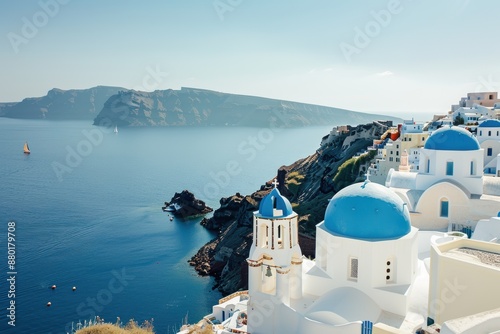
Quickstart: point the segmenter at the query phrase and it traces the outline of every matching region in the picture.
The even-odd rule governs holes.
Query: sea
[[[334,125],[291,129],[238,127],[219,127],[119,128],[117,134],[110,128],[93,126],[87,121],[23,120],[0,118],[0,333],[70,333],[78,326],[98,316],[106,322],[152,321],[157,333],[175,333],[185,321],[193,324],[211,312],[211,307],[222,297],[213,287],[213,278],[198,276],[187,261],[215,235],[199,225],[201,218],[186,220],[174,219],[160,208],[176,193],[188,189],[216,210],[220,199],[236,193],[249,194],[274,177],[278,168],[314,153],[321,141]],[[23,154],[23,146],[27,141],[32,154]]]

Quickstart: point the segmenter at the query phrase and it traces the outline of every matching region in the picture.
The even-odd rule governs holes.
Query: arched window
[[[449,203],[447,199],[443,198],[440,203],[440,217],[442,217],[447,218],[449,215]]]
[[[283,225],[279,224],[278,227],[278,241],[277,239],[278,248],[283,249],[284,247],[284,229]]]
[[[269,227],[265,224],[260,224],[258,229],[259,231],[259,235],[258,233],[259,238],[258,242],[261,247],[263,248],[267,248],[269,245]]]

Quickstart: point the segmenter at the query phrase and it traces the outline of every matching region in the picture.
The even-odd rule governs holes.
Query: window
[[[490,101],[491,100],[493,99],[493,95],[491,93],[489,96]]]
[[[392,162],[393,161],[393,157],[390,157],[389,160],[390,161]]]
[[[488,131],[488,136],[491,136],[491,131]]]
[[[400,161],[399,158],[396,158],[396,162],[399,162]]]
[[[491,148],[487,148],[487,156],[492,156],[492,148],[490,147]]]
[[[440,217],[448,217],[449,211],[449,203],[446,199],[442,199],[444,200],[441,200],[440,215]]]
[[[267,248],[269,245],[269,228],[268,226],[262,226],[261,229],[263,232],[263,237],[262,248]],[[265,227],[265,229],[263,228]]]
[[[470,164],[470,175],[475,175],[476,173],[476,167],[474,161],[471,161]]]
[[[451,176],[453,175],[453,163],[452,161],[448,161],[446,164],[446,175]]]
[[[280,225],[278,225],[278,238],[277,243],[278,241],[278,247],[279,249],[283,249],[284,247],[284,241],[282,236],[284,236],[284,226]]]
[[[426,173],[430,173],[430,159],[427,160]]]
[[[350,257],[350,262],[349,275],[349,279],[358,281],[357,280],[358,276],[358,258],[352,257]]]
[[[400,155],[399,154],[399,151],[396,151],[396,156]]]

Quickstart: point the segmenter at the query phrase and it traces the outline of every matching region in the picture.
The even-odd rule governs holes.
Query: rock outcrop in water
[[[280,167],[276,176],[280,193],[288,198],[299,215],[299,242],[304,255],[314,257],[315,245],[315,225],[322,221],[328,201],[333,195],[345,186],[364,179],[364,175],[375,154],[369,153],[356,157],[357,153],[366,149],[387,130],[387,126],[377,122],[370,124],[349,128],[347,132],[336,135],[331,134],[324,137],[321,146],[315,153],[288,166]],[[224,295],[247,287],[247,266],[246,262],[252,242],[253,211],[257,211],[261,199],[273,188],[270,180],[252,194],[245,196],[238,193],[230,197],[220,199],[220,206],[209,219],[203,219],[201,223],[205,227],[218,232],[217,237],[205,245],[188,262],[202,275],[213,275],[216,279],[216,286]]]
[[[172,212],[173,215],[179,218],[187,219],[189,218],[207,214],[208,213],[213,211],[213,209],[206,205],[204,201],[195,198],[194,194],[184,189],[181,193],[175,193],[170,202],[164,202],[165,206],[161,208],[165,211]]]
[[[335,108],[259,97],[231,94],[192,88],[182,88],[178,90],[158,90],[153,92],[123,91],[110,97],[99,114],[94,120],[94,124],[98,125],[108,121],[121,127],[130,126],[222,126],[295,127],[349,123],[359,123],[370,122],[374,119],[394,119],[386,116],[363,113]]]
[[[110,97],[125,89],[118,87],[97,86],[89,89],[83,89],[63,90],[55,88],[50,90],[46,96],[26,98],[20,102],[4,103],[0,104],[0,116],[12,118],[29,119],[70,120],[91,120],[95,118],[104,104]]]

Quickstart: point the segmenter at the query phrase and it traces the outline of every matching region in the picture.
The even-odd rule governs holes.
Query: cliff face
[[[384,133],[387,127],[379,123],[374,123],[351,128],[348,133],[325,136],[321,146],[315,153],[288,166],[281,166],[277,173],[278,187],[281,193],[289,199],[299,216],[299,241],[304,255],[314,257],[315,225],[322,221],[328,201],[334,194],[347,185],[365,179],[364,175],[374,154],[368,153],[356,158],[356,153],[363,151]],[[248,256],[252,241],[253,211],[257,211],[261,199],[273,188],[270,180],[257,191],[250,195],[244,196],[237,194],[220,200],[220,205],[211,218],[202,220],[202,225],[218,232],[218,236],[200,249],[190,262],[200,274],[216,276],[216,287],[224,294],[229,294],[241,288],[247,288],[247,265],[245,260]]]
[[[122,127],[127,126],[250,126],[267,127],[271,126],[292,127],[347,123],[360,123],[369,122],[375,118],[390,119],[390,117],[356,112],[335,108],[258,97],[230,94],[206,90],[190,88],[183,88],[179,90],[167,90],[150,92],[124,91],[110,97],[99,114],[94,121],[95,125],[110,124],[116,124]]]
[[[12,107],[12,106],[16,104],[15,102],[10,103],[6,102],[8,103],[0,103],[0,117],[6,116],[5,115],[5,110]]]
[[[29,119],[70,120],[94,120],[94,125],[140,126],[219,126],[292,127],[313,126],[329,124],[356,124],[370,122],[374,119],[385,119],[396,120],[396,118],[380,115],[357,112],[336,108],[251,96],[224,93],[200,89],[186,88],[147,92],[128,90],[118,87],[97,86],[89,89],[73,90],[63,90],[55,88],[49,91],[46,96],[27,98],[20,102],[0,103],[0,117]]]
[[[41,97],[27,98],[20,102],[16,103],[5,103],[0,106],[0,116],[12,118],[29,119],[69,120],[90,120],[94,118],[101,109],[105,102],[111,96],[124,89],[123,88],[115,87],[98,86],[89,89],[75,90],[63,90],[54,88],[48,92],[46,96]]]

